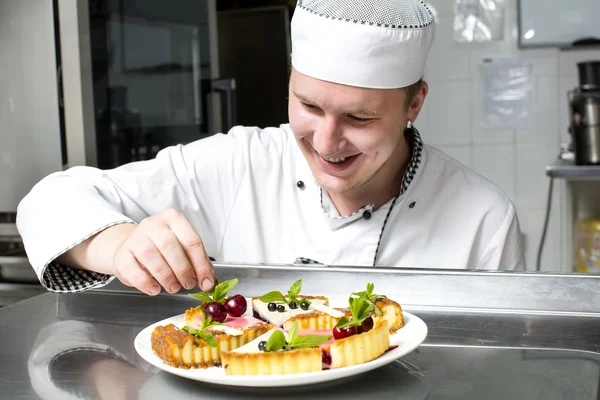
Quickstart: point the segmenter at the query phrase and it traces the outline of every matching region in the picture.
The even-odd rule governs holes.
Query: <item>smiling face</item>
[[[341,194],[359,191],[363,188],[369,192],[378,192],[395,184],[400,170],[407,161],[409,156],[408,144],[403,133],[408,120],[414,121],[420,109],[427,91],[426,83],[407,107],[406,102],[406,91],[397,89],[372,89],[347,86],[323,81],[306,76],[292,69],[290,81],[289,104],[289,115],[290,125],[295,135],[300,148],[306,158],[319,185],[329,193]]]

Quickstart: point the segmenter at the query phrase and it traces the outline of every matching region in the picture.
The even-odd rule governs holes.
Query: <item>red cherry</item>
[[[332,362],[331,356],[330,353],[324,350],[322,350],[322,365],[324,365],[328,367],[331,366]]]
[[[242,315],[246,312],[247,308],[247,301],[242,295],[238,294],[228,298],[225,302],[224,305],[228,313],[233,317],[238,317]]]
[[[356,334],[357,330],[355,326],[348,326],[350,327],[338,328],[337,327],[333,329],[333,335],[336,340],[339,340]]]
[[[370,331],[373,328],[374,324],[372,317],[368,317],[368,318],[364,320],[362,325],[357,328],[358,333],[362,333]]]
[[[204,305],[204,311],[208,317],[209,317],[214,321],[222,323],[227,317],[227,310],[224,305],[218,302],[211,302]]]

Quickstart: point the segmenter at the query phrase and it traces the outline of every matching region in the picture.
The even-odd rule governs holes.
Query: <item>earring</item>
[[[413,128],[412,127],[412,122],[409,120],[408,120],[406,128],[409,129]]]

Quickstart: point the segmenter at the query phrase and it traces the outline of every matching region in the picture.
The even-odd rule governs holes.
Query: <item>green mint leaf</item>
[[[193,329],[186,326],[185,325],[182,329],[182,330],[187,332],[192,335],[198,337],[207,342],[208,345],[214,348],[218,347],[217,346],[217,343],[212,335],[212,334],[198,330]]]
[[[285,335],[280,330],[276,330],[271,336],[268,341],[266,345],[266,350],[269,351],[276,351],[280,350],[286,346],[286,342]]]
[[[226,299],[228,292],[232,290],[238,283],[238,279],[237,278],[225,281],[218,284],[212,290],[214,301],[218,302],[222,302]]]
[[[266,303],[280,301],[287,303],[287,299],[283,296],[281,292],[277,291],[273,291],[266,294],[261,297],[260,298],[261,301]]]
[[[345,326],[357,326],[361,325],[363,321],[367,318],[372,310],[376,308],[372,302],[367,299],[365,291],[359,297],[355,297],[351,296],[349,299],[349,304],[351,312],[351,322]]]
[[[189,296],[201,301],[204,303],[208,303],[213,301],[209,294],[208,294],[204,292],[198,292],[194,293],[190,293]]]
[[[290,348],[296,349],[309,348],[315,347],[320,345],[328,341],[332,336],[330,335],[307,335],[303,336],[296,337],[292,342],[290,339]]]
[[[350,322],[344,315],[338,322],[336,325],[337,328],[342,328],[348,326],[348,325]]]
[[[207,342],[207,344],[211,347],[215,348],[217,347],[217,343],[212,334],[205,332],[200,332],[198,335],[200,338]]]
[[[217,321],[213,321],[209,315],[208,317],[202,308],[201,311],[203,316],[203,320],[201,331],[203,331],[212,327],[215,326],[221,325],[221,323]]]
[[[294,297],[294,298],[299,294],[300,294],[302,287],[302,280],[300,279],[293,283],[288,292],[289,296],[290,297]]]
[[[181,328],[183,329],[182,330],[193,335],[195,335],[201,331],[197,330],[187,327],[189,326],[185,326]]]
[[[288,332],[288,342],[291,344],[298,336],[299,328],[298,321],[295,321],[292,326]]]
[[[374,284],[372,283],[368,283],[366,292],[367,298],[371,299],[371,296],[373,292],[374,288]]]

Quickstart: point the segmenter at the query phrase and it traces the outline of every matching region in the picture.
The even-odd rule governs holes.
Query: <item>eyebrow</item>
[[[345,111],[345,114],[354,114],[363,115],[371,117],[379,117],[380,113],[374,110],[370,109],[355,109],[353,110],[349,110]],[[294,95],[299,99],[307,104],[316,105],[314,101],[313,101],[308,97],[302,94],[295,91],[293,91]]]

